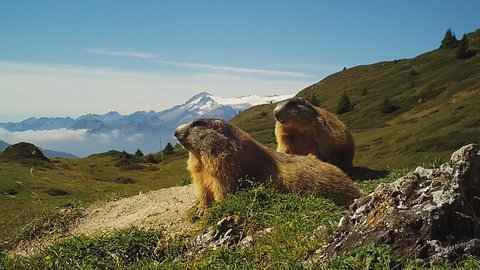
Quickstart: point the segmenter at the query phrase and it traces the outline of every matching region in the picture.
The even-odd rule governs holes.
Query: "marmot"
[[[337,166],[346,171],[348,171],[352,166],[354,155],[354,140],[344,123],[339,120],[336,116],[321,108],[312,106],[309,102],[302,98],[294,97],[278,104],[273,113],[276,120],[275,134],[278,145],[277,151],[290,154],[303,155],[307,155],[311,154],[315,156],[319,159]]]
[[[227,193],[231,193],[237,190],[242,179],[273,186],[283,191],[298,193],[308,193],[329,198],[341,205],[350,205],[356,198],[361,197],[361,193],[350,179],[339,168],[310,156],[298,156],[272,151],[256,142],[246,133],[225,121],[217,119],[200,119],[177,127],[174,134],[181,145],[190,152],[187,164],[187,168],[191,174],[193,182],[197,189],[200,210],[207,208],[213,200],[218,201]]]

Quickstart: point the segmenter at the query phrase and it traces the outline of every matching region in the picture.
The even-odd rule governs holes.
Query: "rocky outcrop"
[[[449,162],[444,164],[439,169],[427,169],[419,167],[414,171],[390,184],[383,184],[377,187],[374,192],[357,200],[350,207],[346,216],[340,221],[339,228],[334,240],[321,249],[317,251],[316,260],[335,257],[366,244],[372,243],[389,245],[396,253],[400,255],[424,259],[432,262],[442,258],[455,259],[467,254],[480,256],[480,152],[476,145],[470,144],[453,153]]]

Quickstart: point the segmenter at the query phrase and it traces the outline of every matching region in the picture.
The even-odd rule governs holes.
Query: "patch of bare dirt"
[[[74,226],[68,230],[65,234],[58,236],[35,240],[27,243],[21,243],[13,250],[9,253],[20,255],[28,255],[33,253],[40,248],[50,244],[53,240],[53,238],[58,239],[84,234],[100,233],[132,226],[147,229],[153,229],[164,228],[167,233],[171,235],[176,235],[189,233],[194,229],[195,225],[188,220],[187,213],[190,208],[195,204],[196,199],[192,185],[161,189],[130,197],[115,200],[95,205],[86,210],[86,214],[77,220]]]
[[[193,206],[196,200],[193,190],[193,186],[185,186],[166,188],[151,192],[113,201],[88,209],[87,214],[83,217],[79,219],[75,227],[70,230],[70,234],[76,235],[83,234],[88,234],[97,231],[105,231],[133,226],[149,229],[154,228],[165,227],[169,232],[182,233],[190,228],[192,224],[187,219],[187,210]]]

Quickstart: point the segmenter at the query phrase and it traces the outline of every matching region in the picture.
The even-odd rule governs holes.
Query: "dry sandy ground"
[[[194,229],[194,225],[187,219],[187,211],[195,204],[196,199],[192,185],[160,189],[155,191],[130,197],[115,200],[93,206],[89,208],[84,216],[77,220],[76,224],[66,233],[60,236],[55,236],[56,239],[77,235],[111,231],[111,230],[134,226],[147,229],[163,228],[171,235],[181,234],[186,233]],[[27,243],[22,243],[15,248],[11,253],[21,255],[27,255],[31,254],[40,248],[51,243],[53,236],[48,239],[41,239]]]

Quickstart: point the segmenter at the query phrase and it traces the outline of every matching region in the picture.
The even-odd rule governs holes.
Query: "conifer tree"
[[[457,45],[458,41],[456,38],[455,34],[451,29],[447,29],[444,38],[441,42],[441,44],[440,48],[447,49],[455,48]]]
[[[337,108],[337,114],[342,114],[350,111],[353,110],[353,105],[350,101],[347,95],[345,93],[341,98]]]
[[[312,91],[312,95],[310,99],[310,103],[314,106],[318,106],[316,107],[320,106],[320,104],[318,98],[316,96],[314,91]]]
[[[171,143],[169,141],[165,147],[162,152],[163,152],[164,155],[172,155],[174,153],[174,149]]]
[[[136,153],[135,151],[135,156],[138,158],[140,158],[144,156],[143,152],[139,149],[137,149]]]

